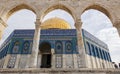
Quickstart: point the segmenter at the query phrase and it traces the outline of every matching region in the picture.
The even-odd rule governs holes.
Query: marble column
[[[86,62],[85,57],[86,59],[85,55],[85,51],[82,38],[82,29],[81,31],[82,24],[81,19],[77,19],[75,23],[75,25],[77,33],[77,37],[78,49],[80,57],[80,67],[82,68],[86,68]]]
[[[37,60],[39,48],[39,44],[40,36],[40,30],[41,30],[40,26],[41,24],[40,19],[37,19],[35,23],[36,25],[35,26],[35,30],[33,42],[32,51],[30,58],[30,64],[29,62],[30,68],[37,68]]]
[[[55,62],[56,64],[55,59],[55,49],[52,48],[51,50],[52,58],[51,62],[51,66],[54,70],[55,66]]]

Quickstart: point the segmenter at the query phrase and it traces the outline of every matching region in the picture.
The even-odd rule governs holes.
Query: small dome
[[[51,18],[43,22],[41,26],[41,29],[71,29],[70,25],[64,20],[60,18],[54,17],[55,18]]]

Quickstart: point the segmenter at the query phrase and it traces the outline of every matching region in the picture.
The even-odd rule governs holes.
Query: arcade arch
[[[37,29],[40,27],[41,21],[42,19],[43,21],[44,16],[49,12],[56,9],[62,9],[66,11],[72,15],[74,19],[75,23],[75,27],[77,27],[77,31],[80,33],[78,33],[81,37],[80,32],[80,31],[82,23],[80,17],[82,13],[86,10],[91,9],[91,8],[100,10],[106,14],[111,20],[113,24],[119,31],[120,33],[120,25],[119,27],[120,22],[119,17],[120,15],[118,14],[119,12],[119,1],[107,0],[103,0],[89,1],[91,0],[85,1],[80,1],[82,0],[77,1],[73,1],[61,0],[57,1],[53,0],[43,0],[39,1],[39,0],[38,1],[36,0],[32,1],[28,0],[23,1],[21,0],[15,0],[11,1],[11,0],[6,2],[1,0],[1,4],[0,5],[2,4],[3,5],[0,9],[3,7],[4,7],[2,11],[3,11],[2,13],[5,13],[5,16],[2,16],[2,19],[6,22],[8,17],[14,12],[19,10],[16,10],[19,9],[21,9],[26,8],[32,10],[34,12],[36,12],[37,18],[35,23],[36,25],[35,37],[34,38],[35,41],[33,43],[33,49],[37,49],[32,51],[34,52],[31,52],[36,54],[34,55],[33,53],[32,56],[34,56],[30,58],[35,58],[36,59],[31,59],[31,64],[32,63],[33,65],[30,67],[35,67],[36,63],[34,62],[36,62],[37,52],[38,52],[37,50],[39,43],[38,45],[39,35],[40,29]],[[82,46],[82,39],[83,38],[79,37],[81,39],[78,39],[79,42]],[[8,4],[10,4],[10,7],[8,7]],[[86,6],[90,4],[91,4],[90,6]],[[101,6],[104,5],[104,7]],[[16,9],[15,7],[17,7],[17,9]],[[32,60],[36,60],[34,61],[32,61]],[[23,8],[22,6],[23,3]],[[44,5],[47,4],[49,5]],[[95,4],[97,5],[92,5]],[[10,14],[9,12],[10,10]],[[1,16],[1,12],[0,13]],[[99,4],[96,4],[97,3]]]
[[[110,53],[113,54],[115,54],[111,51],[118,51],[112,48],[115,47],[115,48],[118,46],[114,46],[119,42],[120,38],[119,38],[117,33],[118,33],[115,28],[116,27],[113,27],[111,20],[108,18],[110,17],[108,17],[102,12],[95,9],[90,9],[88,10],[87,10],[82,14],[81,19],[82,17],[82,21],[83,23],[82,28],[86,30],[101,40],[106,43],[107,43],[107,44],[110,49]],[[113,58],[112,59],[115,61],[115,59]],[[112,57],[116,57],[114,55]],[[93,29],[90,29],[91,28]]]
[[[52,11],[45,15],[42,21],[43,22],[47,20],[47,19],[54,18],[60,18],[64,20],[68,23],[70,23],[68,24],[72,27],[70,28],[75,28],[74,25],[74,20],[72,16],[67,12],[61,9],[56,9]],[[64,16],[65,15],[67,16]],[[56,23],[56,25],[57,25],[57,24]]]
[[[36,15],[30,10],[26,9],[22,9],[20,10],[19,10],[15,12],[13,12],[15,13],[10,15],[12,16],[9,16],[8,20],[6,22],[8,25],[6,29],[4,31],[4,35],[3,33],[2,40],[0,42],[3,43],[3,42],[8,36],[9,35],[15,30],[13,29],[29,29],[27,28],[31,29],[29,28],[34,29],[35,27],[34,21],[36,20]]]
[[[97,10],[103,13],[112,21],[114,21],[112,19],[112,15],[108,10],[108,9],[97,4],[95,5],[91,5],[85,8],[82,12],[83,13],[88,10],[92,9]]]
[[[37,11],[36,13],[35,9],[32,8],[26,4],[22,4],[18,5],[13,7],[14,8],[8,9],[10,10],[6,13],[5,18],[6,16],[5,20],[6,18],[6,22],[10,16],[14,14],[14,13],[23,9],[26,9],[31,11],[35,14],[37,14]]]
[[[115,14],[112,12],[112,9],[109,8],[109,7],[107,7],[106,5],[103,5],[103,4],[90,4],[90,5],[86,6],[83,8],[81,16],[86,11],[91,9],[97,10],[101,12],[106,15],[114,27],[116,27],[118,31],[119,30],[119,25],[118,25],[118,22],[119,20],[116,20],[117,19],[116,14]],[[118,32],[119,32],[119,31]],[[120,33],[119,33],[120,34]]]
[[[71,7],[66,4],[67,5],[59,4],[54,4],[50,6],[45,8],[44,9],[41,17],[44,18],[49,12],[59,9],[63,10],[71,15],[74,20],[76,20],[76,16],[74,11],[72,7]]]
[[[108,28],[108,27],[113,27],[111,20],[109,19],[109,17],[107,17],[107,15],[100,11],[95,9],[89,9],[89,10],[87,10],[82,14],[81,18],[84,25],[81,26],[85,29],[84,27],[88,27],[86,28],[90,32],[89,30],[90,30],[90,28],[94,28],[92,30],[96,30],[96,32],[100,31],[101,29]],[[92,32],[92,34],[94,34],[95,35],[95,33]],[[98,26],[101,26],[101,27],[98,27]],[[89,27],[91,27],[89,28]]]

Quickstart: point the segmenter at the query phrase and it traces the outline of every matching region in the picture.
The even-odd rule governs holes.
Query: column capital
[[[75,25],[74,25],[77,30],[81,30],[80,29],[82,25],[81,19],[77,19],[75,23]]]
[[[40,27],[41,24],[40,19],[36,19],[35,24],[36,29],[37,28],[41,28]]]

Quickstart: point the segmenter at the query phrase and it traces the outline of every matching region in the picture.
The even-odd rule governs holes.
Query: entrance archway
[[[39,47],[39,50],[42,57],[41,60],[41,66],[39,67],[44,68],[51,68],[51,61],[52,57],[51,52],[51,47],[50,43],[46,42],[42,42]]]

